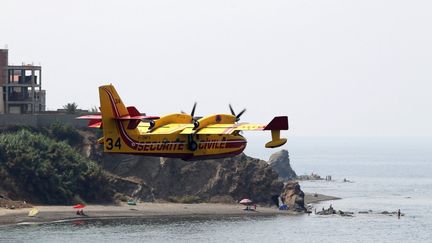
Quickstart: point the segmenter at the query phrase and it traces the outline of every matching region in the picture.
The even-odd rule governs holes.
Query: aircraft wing
[[[270,123],[266,124],[245,123],[229,124],[212,124],[202,128],[197,131],[190,126],[186,127],[182,130],[180,134],[231,134],[237,131],[258,131],[269,130],[273,131],[288,130],[288,117],[284,116],[274,117]]]
[[[265,126],[266,125],[260,124],[244,123],[241,123],[237,124],[212,124],[198,130],[199,131],[193,130],[193,127],[188,127],[184,129],[181,133],[182,134],[231,134],[235,132],[236,131],[259,131],[264,130]]]
[[[193,128],[193,124],[174,123],[172,123],[162,126],[150,131],[151,134],[167,134],[180,133],[189,128],[191,129]],[[139,126],[141,127],[146,130],[144,131],[148,133],[149,125],[142,125],[144,126]]]

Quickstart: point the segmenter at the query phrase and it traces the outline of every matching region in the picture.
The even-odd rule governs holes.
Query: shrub
[[[50,127],[51,133],[53,137],[57,140],[61,141],[65,141],[71,145],[75,145],[79,144],[82,140],[82,136],[78,133],[76,129],[69,124],[64,124],[60,122],[54,122]]]
[[[8,185],[2,185],[6,188],[10,188],[14,191],[10,192],[15,195],[21,195],[25,199],[50,204],[70,204],[75,202],[77,198],[89,201],[107,201],[112,196],[111,190],[108,186],[108,177],[96,163],[84,157],[74,150],[70,145],[65,142],[56,141],[42,134],[35,133],[25,130],[21,130],[15,133],[8,133],[0,134],[0,170],[3,174],[7,174],[7,180]]]
[[[184,203],[188,204],[195,203],[200,203],[202,201],[200,197],[192,195],[187,195],[183,196],[170,196],[168,197],[168,201],[176,203]]]

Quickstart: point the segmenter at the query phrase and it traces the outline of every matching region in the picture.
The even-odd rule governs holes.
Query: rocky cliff
[[[272,154],[269,160],[269,163],[273,170],[277,172],[280,178],[284,180],[291,180],[296,179],[297,176],[294,170],[291,168],[289,154],[287,150],[282,150],[273,154]]]
[[[285,184],[285,185],[281,194],[281,197],[284,203],[288,205],[292,210],[300,211],[304,211],[305,209],[304,197],[304,193],[301,189],[299,183],[295,181],[290,181]]]
[[[103,154],[101,160],[101,164],[103,168],[120,177],[129,179],[129,181],[116,181],[116,183],[120,183],[130,196],[144,201],[165,200],[172,200],[176,198],[191,197],[202,201],[219,202],[234,202],[240,200],[245,197],[250,198],[256,202],[270,204],[272,196],[279,195],[283,187],[283,183],[278,180],[278,176],[265,161],[249,157],[243,154],[230,158],[212,160],[192,161],[185,161],[178,159],[138,156],[140,155],[115,155]]]
[[[73,203],[83,200],[87,202],[111,202],[113,198],[120,200],[128,200],[126,196],[146,201],[156,201],[163,200],[177,202],[216,202],[233,203],[245,198],[251,198],[255,203],[273,204],[272,198],[276,198],[281,194],[283,187],[278,175],[266,161],[249,157],[243,154],[230,158],[213,160],[193,161],[134,155],[112,155],[103,153],[101,146],[96,143],[97,138],[101,136],[100,131],[84,130],[76,130],[70,126],[58,125],[50,128],[7,128],[1,135],[5,138],[0,140],[5,145],[0,147],[0,176],[3,180],[0,184],[0,196],[9,205],[11,200],[23,200],[36,203]],[[272,156],[271,162],[273,166],[288,161],[289,168],[289,160],[287,152],[282,151]],[[33,145],[39,140],[38,146]],[[17,144],[12,146],[10,141]]]

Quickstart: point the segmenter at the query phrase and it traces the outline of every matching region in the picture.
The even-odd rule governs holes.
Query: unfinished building
[[[41,66],[27,65],[9,65],[8,60],[8,49],[0,49],[0,114],[20,114],[37,113],[45,111],[45,96],[46,98],[45,90],[42,90],[42,73]]]

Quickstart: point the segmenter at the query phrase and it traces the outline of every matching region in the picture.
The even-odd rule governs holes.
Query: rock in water
[[[291,168],[290,163],[289,154],[287,150],[282,150],[273,154],[272,154],[269,160],[269,163],[273,170],[277,172],[280,178],[284,180],[291,180],[296,178],[297,176],[294,170]]]
[[[284,200],[282,201],[290,207],[288,208],[298,211],[305,211],[304,198],[304,193],[300,188],[300,186],[298,182],[294,181],[288,181],[285,185],[282,192],[281,197]]]
[[[114,155],[104,154],[102,164],[104,168],[112,173],[122,177],[131,177],[138,178],[143,184],[151,189],[135,195],[140,199],[151,198],[167,200],[174,198],[179,199],[187,197],[191,198],[199,198],[204,201],[216,201],[222,198],[224,202],[230,201],[234,202],[246,197],[258,203],[271,203],[271,197],[275,195],[279,195],[283,187],[283,183],[278,180],[278,176],[265,161],[249,157],[243,154],[231,158],[196,161],[185,161],[178,159],[149,157],[132,155]],[[145,192],[151,193],[151,195],[145,195]]]

